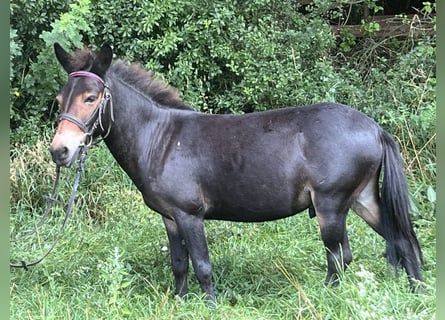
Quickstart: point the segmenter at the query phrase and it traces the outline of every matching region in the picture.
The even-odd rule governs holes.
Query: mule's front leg
[[[183,239],[179,233],[177,225],[175,221],[163,217],[164,225],[165,225],[170,246],[171,264],[175,280],[176,294],[181,297],[185,295],[188,290],[187,277],[189,262],[189,258],[188,251]]]
[[[184,239],[189,253],[191,257],[194,270],[202,291],[206,294],[206,298],[213,304],[215,301],[215,295],[212,283],[212,271],[204,228],[204,224],[202,218],[180,211],[175,215],[175,220],[178,226],[180,233]]]

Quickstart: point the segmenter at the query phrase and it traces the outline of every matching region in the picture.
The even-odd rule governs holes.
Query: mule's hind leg
[[[351,207],[362,219],[378,233],[383,237],[380,227],[380,212],[379,205],[378,186],[377,175],[373,178],[372,178],[361,192],[353,203]]]
[[[179,233],[177,225],[174,221],[163,217],[164,224],[166,228],[167,234],[169,241],[170,247],[171,263],[173,272],[175,279],[176,294],[182,297],[188,292],[187,276],[189,264],[189,256],[187,248],[183,239]]]
[[[373,178],[362,191],[352,205],[352,209],[362,218],[379,234],[387,241],[387,251],[388,249],[388,235],[385,237],[381,224],[381,218],[382,210],[379,205],[379,200],[377,178]],[[401,230],[398,226],[391,229],[392,236],[396,244],[397,255],[400,255],[400,261],[396,261],[396,264],[401,263],[409,276],[409,280],[414,291],[417,289],[420,281],[422,281],[422,276],[420,271],[419,262],[422,260],[420,250],[414,250],[418,247],[418,243],[413,247],[410,243],[409,238],[404,237],[400,230]],[[417,242],[414,233],[412,242],[417,243]],[[388,252],[385,253],[388,259]],[[415,248],[411,250],[408,248]]]
[[[321,236],[323,242],[325,246],[327,258],[327,274],[325,282],[327,284],[337,285],[339,272],[344,271],[352,260],[352,255],[349,244],[346,228],[346,219],[348,208],[341,208],[345,205],[339,205],[337,200],[325,198],[321,195],[314,200],[314,205],[320,228]]]

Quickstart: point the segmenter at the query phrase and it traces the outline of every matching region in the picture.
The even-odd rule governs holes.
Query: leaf
[[[436,192],[432,186],[430,185],[427,190],[427,197],[430,203],[435,203],[436,201]]]
[[[131,286],[132,281],[125,281],[127,282],[123,282],[120,286],[121,289],[128,287],[130,284]]]
[[[131,311],[126,307],[125,307],[121,309],[121,313],[124,315],[131,315]]]

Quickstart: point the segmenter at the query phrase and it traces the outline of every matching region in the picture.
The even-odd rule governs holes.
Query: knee
[[[172,268],[174,275],[179,276],[181,276],[187,273],[188,271],[188,258],[178,258],[176,259],[172,259]]]
[[[210,280],[212,276],[212,268],[210,263],[208,262],[201,262],[197,264],[195,272],[198,279],[205,281]]]

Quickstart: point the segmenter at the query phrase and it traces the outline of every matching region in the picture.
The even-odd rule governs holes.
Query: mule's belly
[[[266,192],[259,190],[244,190],[237,193],[231,193],[231,196],[220,197],[219,200],[214,202],[204,217],[206,219],[225,220],[243,222],[257,222],[275,220],[291,216],[300,212],[311,206],[311,200],[309,191],[303,189],[296,193],[286,190],[286,192],[277,188],[272,188]]]
[[[285,218],[296,214],[300,212],[306,208],[295,211],[291,211],[281,210],[277,209],[272,211],[254,211],[250,208],[240,208],[238,209],[224,210],[220,211],[216,210],[203,217],[207,220],[219,220],[239,222],[259,222],[270,221]]]

